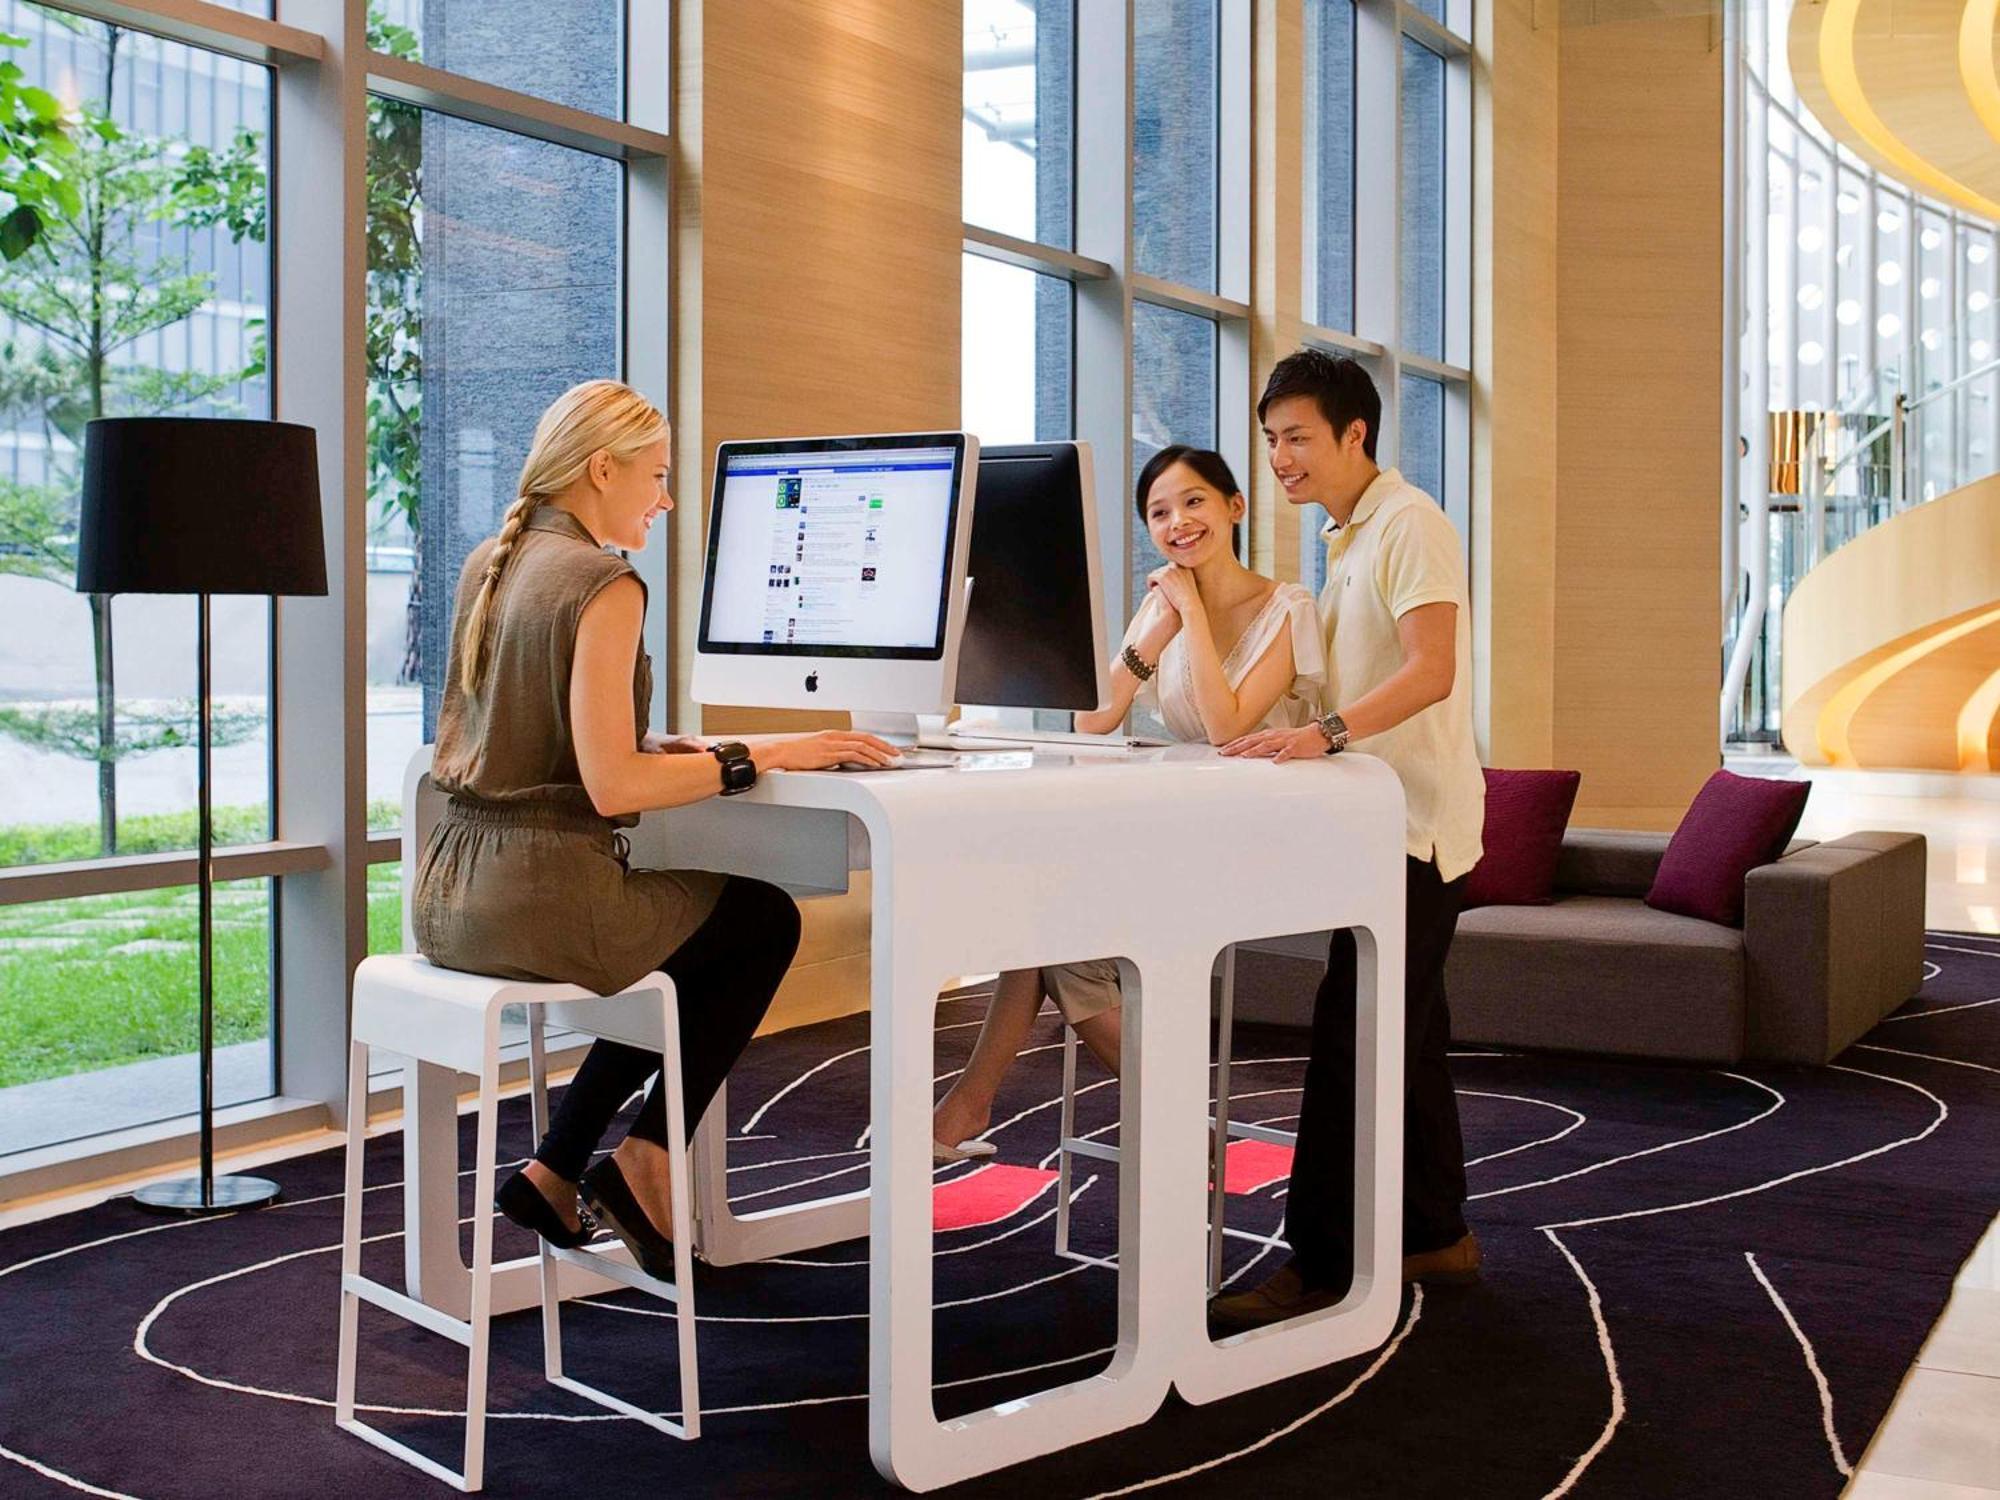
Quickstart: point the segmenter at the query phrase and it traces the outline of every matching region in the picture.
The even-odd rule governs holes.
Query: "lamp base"
[[[148,1185],[135,1191],[132,1198],[140,1206],[157,1213],[192,1217],[233,1212],[260,1207],[276,1199],[281,1191],[275,1182],[255,1176],[232,1175],[212,1178],[210,1195],[204,1198],[202,1181],[198,1178],[181,1179]]]

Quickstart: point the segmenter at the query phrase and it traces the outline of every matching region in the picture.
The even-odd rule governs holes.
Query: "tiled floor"
[[[1846,1495],[1854,1500],[2000,1500],[2000,1218],[1960,1273],[1955,1294],[1910,1371],[1887,1418],[1860,1461]],[[1874,776],[1864,773],[1813,773],[1815,784],[1800,831],[1804,837],[1828,838],[1865,828],[1921,832],[1929,842],[1928,924],[1934,928],[2000,933],[2000,777],[1986,779],[1962,796],[1913,795],[1950,789],[1943,778]],[[1731,769],[1769,773],[1774,767],[1750,767],[1731,758]]]

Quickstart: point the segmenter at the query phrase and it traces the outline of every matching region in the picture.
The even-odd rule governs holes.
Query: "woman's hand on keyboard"
[[[819,733],[793,736],[776,736],[753,743],[752,752],[760,772],[770,770],[824,770],[843,764],[864,764],[888,767],[897,764],[898,750],[886,741],[869,734],[851,731],[824,731]]]

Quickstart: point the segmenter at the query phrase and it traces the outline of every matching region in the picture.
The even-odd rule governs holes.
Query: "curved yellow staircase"
[[[1983,772],[2000,770],[2000,475],[1993,475],[1905,512],[1865,532],[1820,563],[1794,588],[1784,610],[1782,630],[1782,733],[1787,747],[1802,764]]]
[[[1879,170],[1918,190],[1989,219],[2000,219],[2000,66],[1996,66],[1995,33],[2000,0],[1796,0],[1788,25],[1788,58],[1798,95],[1833,135]]]

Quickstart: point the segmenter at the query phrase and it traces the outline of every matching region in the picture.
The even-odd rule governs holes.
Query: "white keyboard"
[[[886,766],[858,762],[844,763],[832,768],[842,772],[853,773],[892,771],[908,769],[951,769],[959,766],[961,757],[954,752],[917,749],[903,749],[894,764]]]
[[[1045,744],[1107,749],[1155,748],[1165,745],[1165,741],[1121,734],[1091,734],[1063,731],[1007,728],[988,722],[971,723],[960,721],[951,726],[951,737],[981,744]]]

